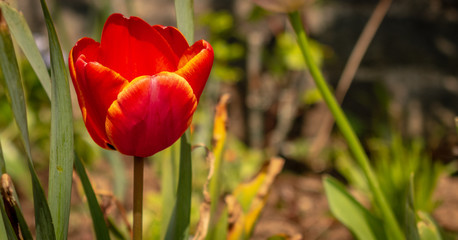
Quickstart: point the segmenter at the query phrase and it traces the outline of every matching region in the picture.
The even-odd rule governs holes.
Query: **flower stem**
[[[133,240],[142,240],[142,213],[143,191],[143,179],[144,159],[146,158],[140,157],[134,157],[134,172],[133,179],[134,177],[133,183],[134,187],[133,202],[133,210],[134,214],[133,219]]]
[[[383,193],[382,192],[377,179],[370,164],[367,156],[363,149],[361,144],[348,121],[346,117],[329,88],[320,70],[314,62],[310,50],[306,34],[303,27],[299,12],[296,11],[289,14],[289,19],[297,36],[297,40],[308,68],[312,76],[317,87],[336,121],[336,123],[345,139],[356,160],[362,169],[366,177],[374,198],[375,202],[381,211],[386,224],[386,228],[389,232],[391,237],[390,239],[404,239],[403,234],[395,217]]]

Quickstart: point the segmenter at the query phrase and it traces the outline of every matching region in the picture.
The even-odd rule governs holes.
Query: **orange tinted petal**
[[[213,63],[214,55],[213,50],[209,43],[203,40],[200,40],[195,43],[189,48],[185,51],[179,62],[178,67],[179,68],[176,73],[186,79],[191,86],[198,100],[201,95],[209,76]]]
[[[87,63],[84,56],[81,56],[77,61],[75,65],[76,77],[73,81],[75,86],[78,86],[77,95],[84,121],[89,133],[97,144],[104,148],[110,148],[109,143],[110,143],[105,131],[105,123],[107,111],[109,107],[117,97],[118,93],[128,84],[128,81],[118,74],[96,62],[91,62]]]
[[[161,34],[151,26],[140,18],[134,17],[126,18],[120,14],[112,14],[107,20],[104,27],[101,40],[101,50],[100,63],[109,68],[117,72],[130,81],[139,76],[146,75],[153,75],[163,71],[175,71],[178,62],[178,58],[170,46]]]
[[[106,124],[106,130],[109,138],[118,151],[124,154],[142,157],[150,156],[157,152],[166,148],[172,144],[183,134],[190,124],[192,117],[197,105],[197,101],[189,84],[181,77],[173,73],[164,72],[154,76],[142,76],[132,81],[119,95],[117,100],[113,103],[109,109]]]

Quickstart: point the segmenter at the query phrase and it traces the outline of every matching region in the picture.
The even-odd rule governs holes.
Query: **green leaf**
[[[51,98],[51,80],[47,70],[46,66],[38,48],[32,35],[32,33],[23,15],[16,10],[10,6],[5,2],[0,2],[0,6],[2,10],[5,19],[13,36],[31,65],[34,70],[44,89],[48,97]]]
[[[194,17],[193,4],[193,0],[175,0],[175,7],[177,20],[177,24],[178,28],[183,34],[189,43],[192,44],[194,40]]]
[[[28,130],[24,94],[19,70],[13,44],[7,26],[1,23],[0,24],[0,66],[3,72],[8,91],[8,94],[15,119],[21,133],[21,137],[28,157],[28,167],[31,174],[34,200],[35,218],[37,235],[37,239],[42,239],[51,240],[55,239],[54,230],[48,204],[45,195],[33,166]]]
[[[177,189],[176,200],[172,214],[169,223],[165,237],[165,239],[187,239],[190,221],[192,182],[191,148],[188,135],[189,135],[189,129],[181,136],[180,147],[180,160],[178,185]],[[179,29],[183,34],[189,43],[193,43],[194,35],[193,6],[193,0],[175,0],[175,5],[177,21],[177,25]]]
[[[418,215],[419,219],[418,226],[420,237],[421,240],[442,240],[442,239],[439,228],[438,227],[431,216],[428,213],[420,211],[419,210]]]
[[[405,206],[404,207],[404,214],[405,232],[407,239],[412,240],[420,240],[420,236],[418,231],[416,219],[416,213],[415,215],[416,210],[414,204],[414,175],[412,172],[409,182],[408,187],[405,194],[407,194],[404,201]],[[399,198],[403,199],[402,197]]]
[[[22,234],[22,239],[27,240],[33,240],[32,235],[24,218],[23,214],[18,201],[18,197],[11,178],[7,173],[2,173],[1,179],[3,207],[6,209],[9,209],[8,213],[10,223],[15,225],[16,227],[18,223]],[[14,220],[14,223],[11,222]]]
[[[1,216],[2,226],[4,227],[4,231],[6,231],[0,235],[2,238],[3,239],[16,240],[18,239],[10,222],[8,219],[8,218],[4,205],[3,198],[1,201],[0,199]]]
[[[79,158],[75,156],[74,166],[77,173],[82,183],[84,191],[86,195],[91,215],[93,223],[94,230],[96,235],[96,239],[103,240],[110,239],[108,229],[101,209],[91,184],[85,171],[84,166]]]
[[[188,239],[188,233],[190,221],[191,199],[192,185],[191,187],[192,179],[191,147],[188,138],[188,131],[181,137],[180,152],[180,157],[179,176],[177,194],[176,200],[165,238],[165,239],[169,240],[179,240]]]
[[[2,178],[2,187],[3,187],[8,184],[11,185],[12,193],[7,195],[14,199],[13,203],[15,203],[13,207],[17,217],[18,222],[19,222],[23,239],[28,240],[33,240],[33,238],[21,210],[18,199],[19,199],[9,176],[6,178],[4,178],[3,174],[7,174],[6,169],[6,164],[4,159],[3,156],[1,144],[0,145],[0,174]],[[0,239],[5,239],[6,229],[6,228],[9,228],[3,224],[8,224],[3,222],[4,220],[2,215],[0,224],[2,230],[0,230]],[[1,202],[2,210],[3,212],[5,208],[5,205],[3,199],[5,198],[1,197],[2,204]],[[8,183],[4,183],[5,180],[8,180]]]
[[[162,206],[169,206],[171,203],[176,201],[177,177],[176,165],[178,165],[178,160],[177,153],[179,142],[177,142],[167,149],[155,155],[154,158],[161,159],[161,189]],[[161,239],[164,239],[168,228],[168,225],[172,215],[173,209],[169,207],[162,207],[161,211]]]
[[[13,228],[12,227],[9,221],[4,221],[8,219],[4,207],[3,200],[2,198],[0,205],[1,210],[0,221],[0,239],[12,239],[15,237]],[[5,161],[3,157],[3,152],[2,147],[0,141],[0,170],[2,174],[6,172],[6,168]],[[12,232],[14,236],[11,236]]]
[[[225,208],[222,212],[216,226],[215,226],[213,234],[214,238],[212,239],[223,239],[227,238],[227,233],[228,229],[229,219],[227,207],[225,207]]]
[[[6,164],[3,156],[3,152],[1,144],[1,141],[0,143],[0,172],[3,173],[1,174],[6,173]]]
[[[379,240],[386,239],[381,221],[374,216],[358,202],[345,190],[344,186],[335,179],[329,176],[324,178],[324,186],[330,209],[334,216],[354,233],[357,239],[366,240]]]
[[[281,171],[285,162],[282,158],[272,157],[270,161],[262,167],[258,173],[250,181],[242,183],[236,187],[231,195],[226,196],[226,201],[229,216],[236,216],[231,218],[231,227],[228,233],[227,239],[230,240],[245,239],[249,239],[251,236],[257,221],[262,211],[266,204],[271,187],[276,177]]]
[[[49,190],[48,195],[51,212],[55,225],[56,238],[60,240],[67,239],[72,183],[72,178],[74,155],[73,156],[74,144],[72,110],[67,69],[65,65],[59,41],[50,15],[45,0],[40,0],[48,32],[51,60],[52,91],[51,112],[51,143],[49,173]]]

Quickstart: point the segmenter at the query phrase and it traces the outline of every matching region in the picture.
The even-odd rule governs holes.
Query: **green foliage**
[[[441,235],[438,227],[431,216],[429,214],[422,211],[419,211],[417,215],[419,219],[418,223],[419,235],[420,233],[421,240],[441,240],[443,239]]]
[[[49,188],[48,193],[50,210],[55,224],[55,228],[56,238],[60,240],[67,239],[70,208],[72,181],[74,155],[73,151],[74,147],[73,120],[67,68],[64,61],[60,44],[49,12],[45,0],[40,0],[48,33],[51,61],[51,74],[52,80],[51,93],[52,97],[51,106],[51,142],[49,172]]]
[[[220,11],[216,12],[210,12],[201,16],[199,22],[204,26],[208,27],[209,31],[209,41],[213,47],[215,56],[211,79],[214,79],[221,82],[230,83],[235,83],[243,79],[245,73],[243,69],[239,66],[245,56],[245,52],[246,52],[243,39],[237,35],[236,27],[234,23],[234,18],[228,11]]]
[[[37,239],[55,239],[54,228],[48,204],[42,188],[32,163],[32,157],[28,130],[26,109],[21,77],[12,41],[7,27],[2,23],[0,26],[0,59],[1,57],[0,66],[4,75],[8,91],[8,95],[11,101],[11,105],[16,122],[20,130],[22,142],[23,142],[28,160],[27,163],[32,179],[33,193],[34,197],[35,219],[37,231]],[[0,2],[0,5],[2,9],[7,6],[4,2]],[[12,24],[10,27],[14,28],[18,26]]]
[[[51,98],[51,80],[47,71],[46,66],[33,37],[30,29],[23,15],[13,8],[6,4],[2,2],[1,8],[10,29],[10,30],[16,41],[29,61],[32,67],[36,73],[40,82],[48,97]]]
[[[273,74],[282,76],[288,71],[302,71],[308,68],[307,67],[296,40],[295,36],[291,33],[287,32],[283,32],[275,37],[275,43],[274,41],[273,51],[267,49],[264,56],[266,60],[267,68]],[[318,66],[321,66],[326,58],[332,57],[332,51],[326,46],[321,44],[316,41],[310,40],[310,47],[311,55],[313,59]]]
[[[318,89],[317,88],[314,88],[306,90],[302,96],[302,99],[301,99],[304,104],[309,105],[315,104],[323,101],[323,99]]]
[[[335,179],[331,177],[326,177],[324,180],[324,186],[330,209],[334,216],[354,233],[357,239],[366,240],[382,240],[386,238],[380,219],[379,219],[371,213],[356,200],[346,191],[344,186]]]
[[[423,236],[430,234],[431,225],[427,220],[420,220],[418,216],[431,213],[438,204],[432,198],[439,177],[444,168],[440,163],[432,160],[430,156],[426,153],[424,143],[420,140],[405,141],[399,134],[393,133],[391,137],[385,140],[378,138],[371,139],[368,143],[370,153],[374,162],[374,169],[382,190],[387,199],[389,204],[402,228],[407,239],[429,239]],[[342,174],[349,180],[350,184],[363,192],[368,193],[368,188],[367,183],[362,172],[350,159],[348,152],[342,152],[338,153],[337,167]],[[377,214],[381,209],[374,209]],[[437,235],[440,236],[439,231],[435,230]],[[373,197],[370,193],[367,197]]]
[[[1,198],[0,199],[0,209],[1,213],[0,218],[0,235],[1,239],[11,239],[9,240],[17,239],[13,228],[10,221],[9,222],[8,217],[5,208],[3,197]],[[2,174],[7,172],[6,171],[6,166],[5,161],[3,156],[3,152],[1,142],[0,143],[0,170]]]
[[[409,142],[403,141],[399,134],[393,134],[393,136],[387,140],[377,139],[372,139],[368,144],[374,159],[374,167],[381,184],[382,189],[385,193],[394,211],[401,214],[403,206],[399,204],[399,196],[405,195],[401,193],[408,191],[411,176],[413,173],[413,197],[415,208],[422,211],[431,212],[437,205],[432,199],[432,195],[435,189],[439,176],[444,167],[438,162],[433,160],[425,151],[425,147],[422,140],[418,139]]]
[[[190,221],[191,203],[191,195],[192,189],[191,185],[192,181],[192,171],[191,152],[191,148],[188,138],[188,133],[186,133],[181,137],[180,146],[180,160],[178,178],[178,185],[177,189],[176,200],[170,220],[165,239],[186,239],[188,234]]]

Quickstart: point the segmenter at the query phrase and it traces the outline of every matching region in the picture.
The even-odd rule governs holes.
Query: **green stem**
[[[134,157],[134,174],[133,179],[134,177],[133,185],[134,183],[133,206],[134,217],[133,222],[133,240],[142,240],[142,214],[143,192],[143,177],[144,161],[144,157]]]
[[[395,217],[385,197],[382,192],[376,177],[372,169],[367,156],[361,144],[339,105],[330,90],[320,70],[314,62],[311,54],[309,45],[306,34],[303,27],[299,12],[296,11],[289,14],[289,19],[297,36],[297,40],[307,65],[317,87],[336,121],[336,123],[343,135],[356,160],[362,169],[366,177],[376,203],[382,212],[387,228],[391,234],[391,239],[404,239],[403,234]]]

